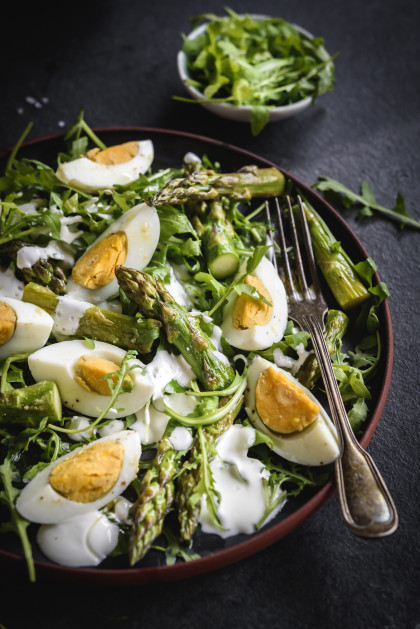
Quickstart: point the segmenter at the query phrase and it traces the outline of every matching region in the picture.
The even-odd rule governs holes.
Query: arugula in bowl
[[[315,101],[317,97],[334,88],[334,69],[333,58],[324,48],[322,38],[313,36],[302,28],[276,17],[240,15],[228,9],[228,16],[220,17],[210,14],[204,14],[192,19],[194,29],[184,41],[178,60],[178,68],[185,87],[193,98],[173,97],[178,100],[201,103],[215,113],[233,119],[250,121],[253,135],[259,134],[270,120],[287,117],[294,114]]]

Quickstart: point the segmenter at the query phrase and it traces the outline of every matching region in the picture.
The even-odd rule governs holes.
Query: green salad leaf
[[[311,38],[286,20],[277,17],[254,19],[250,14],[240,15],[227,8],[227,16],[220,17],[213,14],[204,14],[192,19],[194,26],[205,20],[207,26],[203,33],[193,39],[184,38],[183,50],[187,58],[187,65],[190,79],[186,82],[204,95],[200,101],[179,97],[174,99],[189,102],[222,102],[237,106],[251,106],[251,128],[253,135],[259,134],[268,122],[271,108],[292,104],[309,97],[314,104],[316,97],[334,88],[334,70],[333,57],[329,55],[323,46],[324,42],[320,37]]]
[[[358,208],[358,217],[369,217],[373,216],[377,213],[381,214],[390,219],[399,222],[402,229],[407,225],[416,229],[420,229],[420,221],[415,218],[407,211],[405,200],[402,194],[398,192],[394,208],[388,208],[378,203],[371,187],[368,182],[362,181],[360,194],[355,193],[345,185],[334,179],[323,176],[312,186],[316,189],[326,194],[326,196],[333,195],[341,201],[342,205],[346,208]]]

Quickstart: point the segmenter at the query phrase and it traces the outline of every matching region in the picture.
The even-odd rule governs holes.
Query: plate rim
[[[329,481],[299,508],[283,520],[231,547],[220,550],[192,561],[180,562],[170,565],[107,569],[99,568],[74,568],[35,560],[36,581],[59,577],[63,581],[104,585],[127,585],[165,582],[186,579],[217,570],[242,560],[261,551],[287,535],[297,528],[327,502],[336,492],[334,481]],[[251,151],[230,143],[203,135],[180,130],[130,125],[119,126],[91,127],[95,133],[152,133],[185,138],[205,143],[236,153],[278,169],[311,196],[324,205],[354,241],[357,247],[367,259],[368,254],[359,238],[338,211],[316,191],[278,164]],[[393,328],[388,300],[386,299],[380,305],[384,321],[386,354],[384,358],[384,376],[372,415],[360,440],[361,445],[366,448],[372,438],[381,417],[388,395],[392,376],[393,360]],[[12,568],[27,571],[25,558],[0,548],[0,562],[5,563]],[[65,131],[27,140],[21,144],[23,148],[64,138]],[[14,147],[0,150],[0,159],[5,159]],[[381,280],[377,271],[373,276],[378,284]]]

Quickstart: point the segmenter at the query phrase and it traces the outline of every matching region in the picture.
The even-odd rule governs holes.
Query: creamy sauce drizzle
[[[99,511],[95,510],[86,514],[67,519],[57,524],[43,525],[38,529],[37,540],[39,546],[46,557],[58,564],[72,567],[95,566],[102,562],[112,551],[117,546],[119,531],[118,526],[110,521],[106,516]]]
[[[176,380],[182,386],[187,387],[195,377],[191,369],[182,356],[174,356],[165,350],[159,350],[151,362],[145,368],[146,374],[151,380],[154,387],[152,397],[153,400],[162,397],[164,389],[171,380]]]
[[[24,287],[24,283],[18,280],[13,273],[12,269],[8,269],[0,272],[0,295],[13,298],[21,299],[22,297]]]
[[[56,241],[51,241],[46,247],[32,246],[25,246],[20,248],[17,253],[16,265],[20,269],[30,268],[39,260],[46,260],[49,258],[65,262],[66,266],[71,267],[74,263],[74,257],[66,250],[65,246]]]
[[[80,323],[80,321],[87,309],[88,309],[92,306],[88,303],[64,297],[59,297],[56,310],[53,316],[54,320],[53,333],[56,336],[62,335],[65,336],[71,336],[76,333]]]
[[[191,302],[187,293],[184,287],[181,282],[177,278],[173,268],[171,266],[170,271],[170,282],[165,284],[165,287],[175,300],[179,304],[183,306],[188,310],[191,306]]]
[[[216,489],[220,494],[220,501],[217,508],[218,517],[224,530],[217,529],[211,522],[207,508],[205,495],[202,499],[200,521],[202,529],[205,533],[216,534],[224,538],[239,534],[249,534],[254,533],[256,524],[263,518],[266,508],[264,494],[263,479],[268,477],[268,472],[261,461],[248,457],[247,451],[253,444],[255,440],[255,432],[254,428],[234,424],[222,435],[217,444],[217,451],[219,456],[214,458],[210,464]],[[278,507],[270,514],[270,518],[274,517],[284,505],[283,500]]]

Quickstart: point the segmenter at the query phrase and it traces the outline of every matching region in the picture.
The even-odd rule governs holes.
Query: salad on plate
[[[339,454],[337,433],[325,407],[318,365],[308,335],[288,319],[288,303],[282,279],[275,271],[270,256],[278,253],[276,243],[267,237],[271,227],[262,219],[265,199],[288,194],[296,198],[297,189],[280,170],[245,164],[239,171],[227,173],[206,155],[186,154],[182,163],[155,170],[153,141],[134,140],[107,147],[80,116],[64,137],[63,149],[54,165],[18,156],[24,135],[9,157],[0,185],[0,411],[1,453],[0,476],[1,532],[19,536],[31,580],[35,579],[33,545],[53,564],[71,567],[99,567],[108,557],[125,556],[126,565],[136,567],[151,550],[160,552],[167,563],[193,560],[201,555],[195,544],[197,535],[225,537],[254,534],[275,518],[286,504],[306,488],[323,485],[329,479],[330,465]],[[385,284],[371,285],[375,267],[371,259],[354,265],[309,201],[305,205],[316,256],[335,301],[326,318],[325,336],[352,426],[359,433],[368,414],[369,382],[380,361],[379,305],[387,295]],[[358,345],[343,352],[347,329],[357,311]]]

